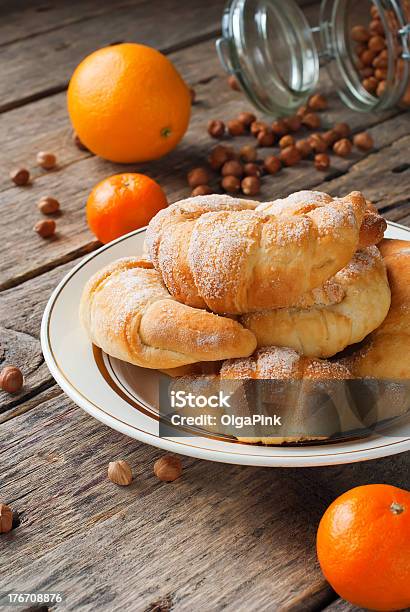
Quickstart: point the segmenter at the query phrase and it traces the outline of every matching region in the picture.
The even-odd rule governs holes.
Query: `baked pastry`
[[[80,308],[80,317],[91,341],[110,355],[136,365],[148,368],[173,368],[200,361],[210,361],[249,355],[255,350],[256,340],[253,334],[236,321],[179,303],[167,292],[159,274],[148,261],[129,257],[114,262],[95,274],[88,282],[83,292]]]
[[[301,307],[274,309],[243,315],[240,320],[243,325],[251,330],[256,336],[259,347],[276,345],[293,348],[302,355],[316,357],[331,357],[349,345],[357,343],[380,325],[389,311],[391,296],[384,262],[377,247],[371,246],[356,252],[349,264],[328,281],[320,291],[314,291],[307,295]],[[310,302],[317,301],[310,307],[304,307]]]
[[[194,307],[207,308],[217,313],[241,314],[268,308],[293,306],[302,295],[325,282],[348,263],[359,245],[360,230],[366,211],[366,200],[360,192],[354,192],[343,198],[335,198],[316,192],[299,192],[285,199],[264,204],[217,195],[192,198],[176,203],[161,211],[151,221],[147,230],[146,241],[151,259],[171,294],[179,301]]]

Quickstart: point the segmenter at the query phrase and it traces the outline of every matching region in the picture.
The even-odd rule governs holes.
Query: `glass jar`
[[[410,105],[409,52],[410,30],[410,0],[322,0],[318,27],[311,27],[302,10],[294,0],[231,0],[225,10],[222,22],[222,36],[217,42],[218,54],[225,69],[236,77],[244,91],[255,106],[267,114],[277,116],[293,114],[314,91],[318,83],[320,66],[325,66],[335,89],[345,104],[356,111],[376,111],[388,109],[399,103]]]

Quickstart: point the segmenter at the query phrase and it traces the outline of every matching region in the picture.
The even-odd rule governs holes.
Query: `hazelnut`
[[[333,152],[337,155],[341,157],[346,157],[350,154],[352,149],[352,145],[350,141],[346,138],[343,138],[334,143],[333,148]]]
[[[171,455],[166,455],[158,459],[154,464],[154,473],[160,480],[168,482],[174,481],[182,475],[182,465],[181,461],[178,457]]]
[[[379,12],[378,8],[374,5],[373,4],[370,8],[370,13],[373,19],[380,18]]]
[[[295,145],[301,155],[302,158],[306,158],[310,155],[312,151],[312,147],[307,139],[302,139],[298,141],[297,141]]]
[[[207,169],[203,167],[199,167],[191,170],[187,175],[187,179],[189,186],[193,188],[198,186],[203,185],[208,183],[210,179],[209,173]]]
[[[239,154],[241,159],[246,162],[254,162],[257,158],[257,151],[255,147],[251,145],[244,145],[240,150]]]
[[[378,80],[374,77],[370,76],[372,77],[365,78],[362,82],[363,87],[370,93],[376,91],[378,84]]]
[[[257,139],[259,146],[264,147],[268,147],[273,146],[275,139],[275,137],[272,131],[268,128],[269,129],[263,129],[258,133],[257,138]]]
[[[329,156],[325,153],[317,153],[314,158],[314,162],[316,169],[322,171],[326,170],[329,166],[330,164],[330,160]]]
[[[249,196],[257,195],[260,191],[260,179],[256,176],[247,176],[242,180],[241,185],[242,192],[246,195],[251,195]]]
[[[385,93],[386,87],[386,82],[387,81],[383,80],[379,82],[376,92],[376,95],[380,97],[381,96]]]
[[[42,151],[37,154],[36,159],[38,165],[44,169],[49,170],[55,167],[56,165],[57,160],[56,156],[52,153]]]
[[[301,118],[296,115],[292,116],[291,116],[284,119],[285,126],[287,127],[288,131],[294,132],[298,131],[301,127],[302,123],[301,122]]]
[[[308,113],[308,106],[304,105],[300,107],[299,108],[296,113],[296,116],[302,119],[305,114]]]
[[[249,112],[241,112],[238,116],[238,121],[240,121],[246,128],[250,127],[252,123],[256,121],[256,117],[253,113]]]
[[[379,53],[373,60],[371,65],[375,68],[387,68],[388,64],[388,61],[387,50],[385,49]]]
[[[369,32],[373,35],[378,35],[383,36],[385,33],[383,25],[380,19],[374,19],[370,22],[369,27]]]
[[[207,185],[199,185],[193,189],[191,195],[194,196],[202,196],[209,195],[213,193],[213,190]]]
[[[264,161],[264,167],[269,174],[276,174],[281,168],[281,162],[279,158],[273,155],[266,157]]]
[[[360,55],[360,59],[364,66],[371,66],[377,53],[375,51],[368,49],[367,49]]]
[[[121,486],[125,486],[130,485],[133,479],[132,472],[130,466],[127,461],[123,460],[117,460],[109,463],[108,468],[108,477],[112,482]]]
[[[213,148],[208,158],[209,163],[212,169],[217,170],[222,166],[225,162],[234,157],[234,152],[232,148],[225,145],[218,145]],[[209,181],[205,181],[204,185],[205,184]]]
[[[359,149],[363,151],[367,151],[372,149],[374,146],[374,142],[372,136],[367,132],[363,132],[356,134],[353,138],[353,144]]]
[[[225,132],[225,125],[223,121],[217,120],[212,120],[208,122],[208,132],[211,137],[216,138],[222,138]]]
[[[368,44],[368,48],[372,51],[377,52],[377,53],[383,50],[386,46],[386,42],[384,37],[379,35],[374,35],[369,39]]]
[[[260,166],[254,163],[248,163],[244,165],[244,174],[247,176],[254,176],[258,177],[262,174]]]
[[[221,185],[224,190],[225,191],[229,193],[236,193],[239,191],[240,187],[240,180],[238,177],[232,176],[224,176],[222,180]]]
[[[356,45],[355,50],[356,53],[359,57],[367,48],[367,44],[361,43],[360,43]]]
[[[50,219],[46,219],[37,222],[34,227],[33,230],[37,232],[42,238],[47,238],[53,236],[55,233],[56,228],[56,224],[54,220]]]
[[[295,144],[295,140],[294,137],[289,134],[282,136],[280,140],[279,141],[279,147],[282,148],[282,149]]]
[[[319,93],[315,94],[314,94],[309,98],[308,102],[308,106],[310,109],[319,111],[324,110],[328,107],[328,103],[326,97],[323,95]]]
[[[387,78],[387,69],[385,68],[376,68],[374,72],[374,75],[379,81],[388,79]]]
[[[334,125],[333,130],[338,134],[340,138],[345,138],[350,135],[351,131],[350,127],[347,123],[341,122]]]
[[[254,121],[250,126],[250,130],[251,134],[257,137],[258,133],[263,130],[267,130],[269,127],[265,122],[259,121]]]
[[[10,172],[10,177],[13,182],[18,186],[24,186],[28,184],[30,177],[29,171],[27,169],[23,168],[17,168],[19,169],[15,169]]]
[[[225,162],[221,169],[221,176],[234,176],[240,178],[243,176],[244,172],[242,164],[238,161],[234,160],[229,161]]]
[[[374,75],[374,71],[373,67],[369,66],[366,66],[366,67],[360,70],[359,69],[359,73],[362,78],[366,78],[370,77]]]
[[[311,135],[310,135],[308,139],[308,141],[312,149],[317,153],[323,153],[327,150],[328,146],[326,142],[322,137],[321,134],[315,133]]]
[[[331,129],[321,134],[322,139],[325,141],[328,146],[332,146],[340,137],[336,130],[332,129]]]
[[[315,113],[310,112],[305,115],[302,119],[302,124],[309,128],[310,129],[317,129],[320,127],[321,123],[320,117]]]
[[[20,369],[14,366],[6,366],[1,370],[0,375],[0,388],[6,392],[10,394],[19,393],[23,386],[24,381],[22,373]]]
[[[227,80],[228,84],[231,89],[237,91],[241,91],[240,86],[235,76],[231,75],[230,75]]]
[[[289,131],[287,125],[286,125],[284,120],[280,119],[278,119],[271,124],[271,128],[274,134],[278,136],[284,135],[285,134]]]
[[[74,144],[81,150],[85,151],[89,151],[89,150],[80,139],[78,135],[74,132],[72,137],[73,139]]]
[[[11,531],[13,522],[13,514],[11,509],[8,505],[0,503],[0,533],[7,533]]]
[[[370,35],[368,31],[365,27],[360,25],[357,25],[351,28],[351,37],[354,41],[359,42],[366,42],[370,39]]]
[[[233,120],[228,121],[227,126],[228,131],[231,136],[239,136],[241,135],[245,132],[245,128],[243,124],[238,120],[235,119]]]
[[[287,166],[291,166],[297,164],[301,159],[301,155],[297,148],[293,145],[281,150],[280,155],[279,153],[279,158],[283,164]]]
[[[46,215],[56,213],[60,209],[60,205],[59,201],[54,198],[47,196],[43,196],[39,201],[37,205],[40,212]]]

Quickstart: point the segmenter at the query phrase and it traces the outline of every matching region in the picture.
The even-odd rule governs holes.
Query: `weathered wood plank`
[[[206,3],[196,4],[194,11],[192,3],[187,0],[163,0],[159,3],[155,3],[147,11],[147,2],[130,5],[119,4],[109,17],[103,14],[44,33],[40,37],[28,38],[6,46],[2,50],[0,61],[0,71],[2,75],[0,86],[0,112],[28,100],[34,100],[45,93],[64,89],[76,65],[87,55],[96,49],[119,41],[136,42],[157,47],[165,51],[183,47],[219,30],[224,0],[210,0]]]
[[[359,608],[342,599],[338,599],[325,608],[323,612],[366,612],[366,610],[362,608]]]
[[[78,409],[63,395],[40,404],[37,408],[2,425],[1,465],[1,497],[21,514],[21,526],[1,538],[8,550],[8,563],[0,577],[0,588],[53,590],[67,593],[66,610],[91,610],[111,603],[115,608],[144,610],[155,600],[170,595],[174,609],[237,610],[239,602],[251,610],[270,609],[309,610],[310,595],[325,606],[331,595],[315,561],[315,532],[321,514],[332,499],[352,485],[383,480],[399,486],[408,486],[408,454],[366,463],[311,470],[263,469],[217,464],[185,458],[183,478],[171,485],[158,482],[152,474],[152,465],[159,452],[108,429]],[[108,460],[125,457],[134,468],[135,482],[128,488],[116,488],[105,476]],[[307,593],[307,605],[302,608],[299,593]]]

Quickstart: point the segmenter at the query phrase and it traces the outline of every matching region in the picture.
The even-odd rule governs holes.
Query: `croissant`
[[[170,293],[179,301],[197,308],[207,308],[217,313],[239,314],[271,308],[293,306],[303,294],[321,285],[348,263],[359,245],[361,225],[366,213],[366,200],[360,192],[354,192],[343,198],[335,198],[315,192],[301,192],[283,200],[264,204],[217,195],[192,198],[176,203],[161,211],[151,221],[147,230],[146,241],[150,257],[155,267],[160,273]]]
[[[317,304],[310,307],[274,309],[247,314],[241,317],[241,323],[256,335],[259,347],[276,345],[293,348],[302,355],[316,357],[331,357],[349,345],[359,342],[382,323],[389,310],[391,298],[385,265],[377,247],[371,246],[356,252],[349,264],[335,275],[318,294],[317,300],[324,302],[322,292],[327,299],[331,293],[338,298],[334,303]],[[313,300],[316,292],[312,292]]]
[[[95,274],[88,282],[83,292],[80,307],[80,318],[91,341],[110,355],[136,365],[148,368],[174,368],[200,361],[210,361],[249,355],[255,350],[256,340],[253,334],[236,321],[179,303],[169,295],[158,273],[149,261],[129,257],[114,262]]]

